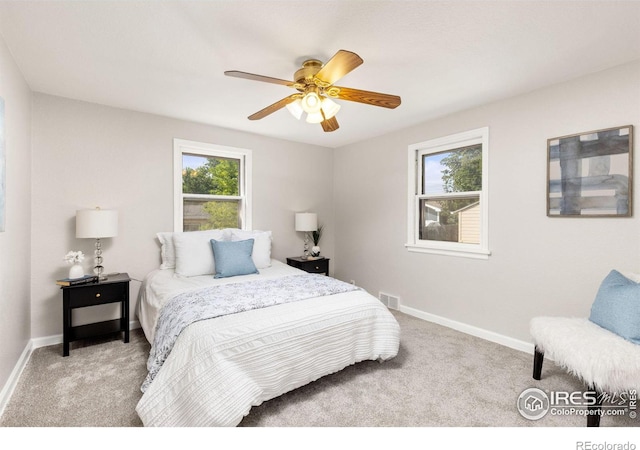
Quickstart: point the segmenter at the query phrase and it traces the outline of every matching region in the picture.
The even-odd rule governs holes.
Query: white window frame
[[[490,254],[488,238],[488,213],[489,209],[488,196],[489,177],[488,173],[489,161],[489,128],[485,127],[414,144],[408,146],[408,186],[407,209],[407,242],[405,246],[407,251],[452,256],[457,256],[478,259],[488,259]],[[481,220],[480,243],[476,244],[427,240],[420,240],[418,223],[420,202],[421,198],[433,197],[433,195],[421,195],[422,163],[423,155],[453,150],[482,143],[482,191],[460,193],[459,195],[478,194],[480,199],[481,211]],[[459,193],[452,193],[448,196],[455,197]]]
[[[174,139],[174,231],[183,231],[183,197],[196,198],[207,198],[225,200],[240,200],[239,210],[242,229],[252,230],[252,155],[251,150],[218,145],[180,139]],[[240,180],[239,196],[222,196],[190,194],[186,195],[182,193],[182,159],[184,153],[209,157],[216,157],[236,159],[240,160],[239,176]]]

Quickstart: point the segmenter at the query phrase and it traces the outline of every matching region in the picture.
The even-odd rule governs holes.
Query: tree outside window
[[[227,228],[242,228],[250,225],[250,210],[249,206],[250,192],[250,151],[175,139],[174,144],[174,163],[177,171],[175,175],[175,196],[176,228],[185,231],[194,231]]]
[[[406,247],[411,251],[484,258],[489,255],[488,246],[487,217],[488,213],[486,189],[488,161],[488,128],[482,128],[412,145],[409,147],[408,236]]]
[[[420,239],[442,241],[457,242],[478,243],[479,238],[477,230],[479,226],[478,215],[474,213],[474,207],[479,207],[479,195],[474,194],[464,197],[451,198],[440,194],[460,193],[464,192],[473,193],[481,191],[482,187],[482,145],[472,146],[434,154],[424,154],[422,167],[429,169],[423,171],[424,186],[422,194],[430,196],[421,200]],[[470,229],[463,232],[461,224]],[[433,212],[437,208],[437,214],[435,218]]]
[[[184,223],[183,230],[188,231],[227,228],[239,228],[239,222],[239,173],[240,161],[236,160],[185,154],[183,156],[182,191],[185,196],[183,217]],[[216,198],[205,199],[200,196],[212,196]],[[219,198],[225,196],[231,197],[229,199]],[[199,197],[193,197],[188,194],[195,194]],[[194,163],[200,163],[197,167]]]

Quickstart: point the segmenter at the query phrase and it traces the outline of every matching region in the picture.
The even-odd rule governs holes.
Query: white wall
[[[546,213],[546,139],[604,128],[633,124],[637,138],[640,131],[640,61],[541,90],[432,121],[378,138],[337,149],[334,158],[334,181],[336,228],[336,276],[345,280],[352,279],[375,295],[380,291],[400,296],[403,305],[524,341],[529,341],[528,322],[534,315],[587,316],[600,282],[611,269],[640,271],[640,211],[634,199],[634,218],[547,218]],[[407,146],[411,144],[485,126],[490,127],[489,208],[489,242],[492,253],[488,261],[413,253],[406,251]],[[636,180],[640,177],[636,162]],[[636,197],[640,194],[635,182]]]
[[[92,256],[94,241],[75,238],[75,213],[77,209],[99,206],[119,210],[120,228],[118,237],[102,240],[105,272],[124,271],[140,281],[147,272],[159,266],[159,246],[155,239],[155,232],[173,230],[173,139],[177,138],[249,149],[253,150],[253,229],[273,230],[273,257],[280,260],[300,254],[303,246],[302,236],[294,231],[294,212],[307,210],[317,212],[321,222],[328,225],[322,241],[323,254],[333,255],[333,152],[326,148],[294,143],[225,129],[34,93],[33,114],[33,147],[32,338],[56,335],[62,332],[61,295],[53,281],[66,276],[68,269],[62,259],[68,250],[80,250]],[[77,311],[76,323],[103,318],[118,309],[113,305]],[[140,282],[131,282],[132,318]],[[87,274],[92,266],[92,258],[87,258],[84,263]]]
[[[103,242],[106,271],[125,271],[138,280],[160,263],[154,233],[172,229],[172,143],[173,137],[252,149],[254,153],[254,228],[274,231],[274,257],[280,259],[300,253],[301,236],[293,231],[294,211],[315,210],[327,228],[322,244],[323,254],[331,257],[336,277],[355,281],[375,295],[381,290],[401,297],[403,305],[523,340],[528,340],[528,320],[535,315],[550,314],[586,316],[601,279],[612,268],[639,270],[640,236],[637,217],[621,219],[551,219],[546,217],[546,138],[632,123],[640,133],[640,61],[521,96],[435,120],[372,140],[333,150],[34,93],[32,119],[31,333],[28,329],[29,258],[19,259],[29,247],[29,181],[13,171],[29,173],[29,91],[13,67],[8,72],[3,63],[1,75],[18,78],[6,93],[8,129],[14,143],[7,145],[10,165],[8,231],[0,236],[1,268],[3,302],[9,302],[1,333],[13,344],[3,350],[0,368],[5,376],[30,336],[36,338],[61,333],[61,296],[53,281],[66,275],[67,268],[61,258],[70,249],[92,253],[93,241],[74,239],[75,209],[98,206],[119,209],[121,221],[120,236]],[[406,224],[406,152],[409,144],[484,126],[490,126],[490,246],[493,253],[488,261],[410,253],[404,249]],[[115,308],[86,310],[77,317],[80,322],[110,315]],[[132,299],[136,298],[139,282],[132,282]],[[89,272],[91,260],[84,262]]]
[[[0,343],[0,392],[7,381],[30,338],[30,263],[31,199],[31,153],[30,144],[31,108],[31,92],[10,54],[3,40],[0,37],[0,95],[5,103],[6,202],[6,213],[5,232],[0,232]]]

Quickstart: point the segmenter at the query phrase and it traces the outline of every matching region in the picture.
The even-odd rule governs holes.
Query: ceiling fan
[[[304,61],[301,68],[294,73],[294,81],[291,81],[239,71],[227,71],[223,73],[228,76],[282,85],[296,89],[298,92],[282,99],[249,116],[248,120],[259,120],[280,109],[286,107],[297,119],[301,118],[303,113],[307,114],[306,119],[307,123],[320,123],[325,133],[337,130],[339,126],[335,115],[341,107],[331,99],[345,100],[393,109],[400,105],[402,99],[398,96],[337,86],[333,84],[362,64],[363,60],[355,53],[340,49],[331,59],[324,64],[315,58]]]

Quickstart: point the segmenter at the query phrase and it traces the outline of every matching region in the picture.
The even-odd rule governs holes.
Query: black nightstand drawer
[[[125,295],[125,291],[129,289],[127,284],[118,283],[120,284],[101,284],[86,286],[81,289],[70,290],[70,307],[75,308],[122,301]]]
[[[322,260],[308,261],[305,267],[305,270],[310,273],[328,273],[328,259],[320,259]]]
[[[314,260],[309,260],[303,259],[299,257],[287,257],[287,264],[310,273],[323,273],[328,276],[329,274],[329,258],[322,258]]]

